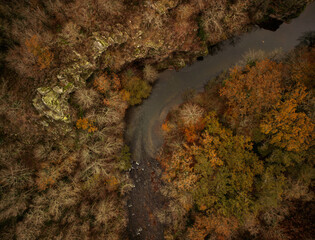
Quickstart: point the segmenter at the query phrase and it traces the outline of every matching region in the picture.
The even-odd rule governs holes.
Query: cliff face
[[[123,144],[124,120],[125,111],[129,105],[137,104],[151,92],[150,84],[156,79],[157,71],[169,68],[178,69],[193,61],[199,56],[207,55],[209,47],[248,30],[255,24],[264,25],[270,18],[282,22],[296,16],[309,1],[262,1],[200,0],[196,1],[164,0],[153,1],[119,0],[36,0],[2,2],[0,8],[1,63],[0,132],[0,185],[0,235],[2,239],[33,239],[40,238],[55,239],[119,239],[124,234],[126,226],[125,195],[133,185],[125,171],[130,168],[128,148]]]

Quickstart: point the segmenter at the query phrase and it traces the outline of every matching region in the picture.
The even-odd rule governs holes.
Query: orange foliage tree
[[[42,191],[46,190],[49,186],[51,186],[55,183],[55,179],[54,181],[53,177],[49,176],[42,176],[38,175],[40,176],[36,179],[36,184],[39,190]]]
[[[247,117],[258,117],[262,116],[263,112],[271,108],[281,97],[281,93],[283,89],[281,85],[282,73],[283,65],[266,59],[262,61],[257,62],[255,66],[251,67],[247,65],[244,69],[237,66],[231,69],[229,78],[226,81],[224,86],[220,91],[220,95],[226,98],[229,108],[227,114],[230,118],[238,124]]]
[[[95,79],[94,81],[94,85],[98,91],[105,94],[108,90],[119,91],[121,88],[121,83],[120,79],[117,74],[113,73],[109,74],[107,73],[105,73]]]
[[[81,118],[79,119],[78,119],[76,123],[76,127],[79,129],[88,130],[89,134],[90,133],[97,131],[97,127],[94,126],[93,121],[89,121],[89,120],[85,118]]]
[[[161,127],[163,131],[167,133],[168,131],[169,133],[170,129],[169,125],[167,121],[165,121],[162,125]]]
[[[193,167],[194,161],[193,157],[190,153],[188,145],[184,145],[180,150],[172,152],[170,156],[160,159],[162,167],[164,168],[163,179],[174,184],[178,189],[183,190],[191,190],[197,180],[197,176],[194,173]]]
[[[41,70],[45,68],[49,67],[53,59],[53,54],[48,48],[43,46],[43,44],[41,44],[38,38],[38,36],[34,35],[29,39],[25,41],[25,43],[28,52],[32,53],[36,60],[36,62]]]
[[[189,124],[189,125],[184,127],[183,131],[185,138],[188,143],[192,143],[199,139],[199,137],[201,130],[203,130],[205,126],[203,118],[199,118],[194,124]]]
[[[188,236],[190,240],[204,240],[206,236],[210,233],[211,229],[211,227],[209,223],[209,219],[207,217],[200,215],[202,216],[196,216],[194,225],[190,228],[188,232]]]
[[[104,74],[98,77],[94,80],[94,85],[99,92],[104,93],[105,93],[110,90],[110,83],[109,78],[107,74]]]
[[[60,173],[54,166],[60,165],[58,164],[61,162],[56,162],[52,164],[47,162],[44,162],[40,164],[40,168],[39,170],[36,174],[37,176],[36,180],[36,184],[38,188],[38,190],[43,191],[47,189],[49,187],[55,184],[57,179],[60,177]]]
[[[306,87],[299,83],[294,90],[289,92],[284,96],[285,100],[277,103],[274,109],[267,114],[266,117],[261,124],[261,128],[262,132],[271,136],[270,143],[274,144],[277,146],[284,148],[288,151],[294,151],[298,152],[309,148],[311,144],[314,125],[309,117],[303,112],[297,112],[298,105],[302,103],[304,98],[307,96]]]
[[[46,190],[47,188],[52,186],[56,184],[62,177],[63,176],[72,174],[77,164],[78,158],[77,159],[75,155],[71,155],[64,158],[60,157],[49,162],[44,162],[41,164],[39,169],[37,173],[36,184],[39,190],[42,191]]]
[[[237,228],[238,227],[238,223],[236,219],[232,217],[228,218],[218,215],[211,214],[210,216],[206,216],[202,215],[196,216],[195,222],[193,226],[188,230],[188,236],[190,240],[204,240],[206,236],[210,235],[215,235],[217,240],[218,239],[229,239]]]
[[[119,183],[118,179],[114,176],[109,176],[111,177],[106,177],[105,180],[105,184],[108,190],[109,191],[113,191],[117,190],[118,186],[119,188]]]

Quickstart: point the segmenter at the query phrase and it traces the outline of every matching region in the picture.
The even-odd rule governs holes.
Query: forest
[[[133,239],[128,230],[129,220],[127,203],[130,191],[136,186],[128,173],[132,170],[131,151],[124,138],[126,127],[126,111],[149,97],[160,72],[169,69],[178,70],[196,61],[198,57],[206,56],[221,42],[249,31],[257,26],[266,27],[271,19],[281,24],[299,16],[311,0],[88,0],[0,0],[0,239],[106,239],[110,240]],[[165,228],[164,239],[212,239],[249,238],[264,239],[307,238],[312,228],[311,222],[302,218],[313,206],[313,145],[314,119],[313,110],[314,48],[313,39],[281,59],[274,56],[254,57],[222,74],[206,86],[204,93],[189,97],[176,111],[170,113],[162,127],[165,142],[158,159],[163,169],[163,187],[159,190],[169,201],[168,209],[154,213]]]
[[[158,158],[164,170],[163,178],[167,185],[160,191],[171,199],[168,208],[158,213],[161,220],[166,222],[168,227],[164,239],[191,239],[195,240],[212,239],[312,239],[315,215],[305,216],[307,208],[310,212],[314,207],[314,96],[315,51],[313,39],[309,46],[301,45],[291,52],[281,57],[277,54],[270,54],[260,51],[247,53],[243,60],[227,71],[220,74],[214,81],[209,81],[203,93],[190,95],[182,105],[170,112],[162,127],[164,134],[164,145]]]

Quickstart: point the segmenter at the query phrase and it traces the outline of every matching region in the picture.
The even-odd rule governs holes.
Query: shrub
[[[130,148],[126,145],[124,145],[121,150],[121,152],[119,158],[118,157],[119,163],[119,168],[122,170],[127,170],[132,167],[131,166],[130,160],[131,158]]]
[[[76,94],[74,95],[75,99],[80,106],[84,109],[88,109],[97,104],[97,101],[99,97],[98,93],[93,89],[80,89],[74,93]]]
[[[138,77],[134,76],[132,76],[132,77],[128,79],[124,79],[124,88],[130,95],[128,101],[131,105],[135,105],[141,103],[142,99],[146,98],[148,97],[150,93],[152,88],[151,87],[147,82],[143,80]]]
[[[257,61],[258,62],[261,61],[265,59],[269,59],[274,61],[278,61],[279,60],[283,57],[283,53],[281,48],[277,48],[279,49],[274,49],[274,50],[270,52],[266,52],[260,49],[258,50],[254,50],[250,49],[241,57],[243,58],[242,60],[238,62],[238,65],[243,66],[249,65],[250,66],[255,66]]]
[[[143,70],[144,78],[147,82],[152,83],[157,80],[158,76],[158,73],[155,68],[150,65],[146,65]]]
[[[182,109],[181,109],[179,114],[182,121],[183,121],[184,125],[193,125],[197,123],[203,115],[204,111],[202,108],[195,104],[187,103],[189,104],[185,104]]]
[[[98,224],[110,224],[108,223],[117,217],[117,211],[115,202],[110,199],[106,199],[102,201],[96,206],[95,206],[93,210],[95,210],[94,212],[97,225]]]

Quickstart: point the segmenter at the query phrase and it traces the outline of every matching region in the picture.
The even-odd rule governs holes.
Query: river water
[[[306,32],[315,30],[315,3],[311,3],[297,19],[293,19],[289,24],[283,23],[278,30],[274,32],[262,29],[257,29],[241,36],[237,40],[233,45],[225,44],[224,49],[215,55],[205,57],[203,61],[197,62],[190,66],[184,68],[177,72],[173,70],[167,70],[159,75],[159,79],[155,85],[149,98],[144,101],[141,105],[131,108],[128,112],[126,137],[127,143],[131,146],[133,166],[130,177],[134,180],[135,186],[130,194],[130,199],[128,203],[129,211],[129,230],[131,239],[135,239],[158,240],[163,239],[163,228],[154,216],[155,209],[161,208],[164,203],[163,199],[159,194],[157,188],[160,171],[159,166],[154,157],[157,152],[162,145],[163,141],[161,134],[161,125],[169,111],[176,106],[182,103],[182,94],[189,89],[194,89],[201,92],[205,84],[221,72],[241,60],[243,55],[250,50],[262,50],[268,52],[281,47],[284,52],[292,49],[299,43],[298,38]]]

